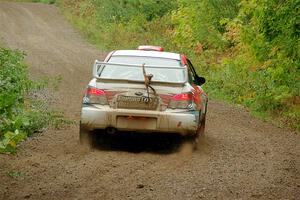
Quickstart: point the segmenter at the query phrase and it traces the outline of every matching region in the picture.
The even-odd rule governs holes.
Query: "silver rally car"
[[[95,61],[93,68],[93,78],[88,85],[82,103],[80,126],[80,139],[81,143],[91,142],[91,130],[101,130],[111,134],[121,131],[153,132],[170,133],[179,134],[184,136],[189,135],[193,135],[197,136],[204,133],[207,103],[208,99],[206,94],[200,86],[206,82],[203,77],[198,76],[191,62],[187,59],[185,55],[163,51],[163,48],[155,46],[141,46],[136,50],[119,50],[109,53],[104,62]]]

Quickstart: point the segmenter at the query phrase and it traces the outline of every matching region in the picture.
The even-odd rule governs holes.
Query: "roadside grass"
[[[62,113],[55,111],[48,106],[46,98],[39,97],[38,94],[49,90],[50,84],[52,80],[40,80],[34,81],[29,78],[27,67],[24,61],[25,53],[18,50],[12,50],[4,47],[0,47],[0,153],[15,153],[17,148],[18,144],[34,134],[41,132],[49,127],[60,128],[65,125],[72,123],[72,121],[65,119]],[[58,82],[55,78],[53,82]]]
[[[19,171],[15,170],[14,171],[10,171],[6,174],[10,177],[13,178],[18,178],[26,175],[26,173],[22,171]]]

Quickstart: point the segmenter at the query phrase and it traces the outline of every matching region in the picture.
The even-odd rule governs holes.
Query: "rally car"
[[[96,133],[103,132],[110,134],[116,134],[120,131],[149,132],[170,133],[179,134],[184,136],[191,135],[197,136],[204,133],[206,115],[208,98],[201,85],[205,83],[205,79],[197,74],[191,62],[185,55],[169,52],[165,52],[162,47],[154,46],[139,46],[137,50],[118,50],[110,52],[103,62],[96,60],[93,66],[93,78],[89,83],[82,101],[80,128],[79,134],[81,143],[91,142],[91,135]]]

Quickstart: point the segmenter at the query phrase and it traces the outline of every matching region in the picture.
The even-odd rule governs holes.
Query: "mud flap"
[[[202,114],[202,118],[200,114],[200,118],[201,120],[198,126],[198,128],[194,137],[196,138],[194,138],[194,142],[195,144],[194,143],[195,148],[194,148],[196,151],[199,141],[199,140],[203,140],[203,139],[205,135],[205,130],[206,116],[206,112],[203,116]]]

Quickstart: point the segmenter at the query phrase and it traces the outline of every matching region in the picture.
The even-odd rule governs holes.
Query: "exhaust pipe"
[[[106,133],[109,134],[113,135],[114,134],[117,132],[117,129],[113,127],[109,127],[105,129]]]

